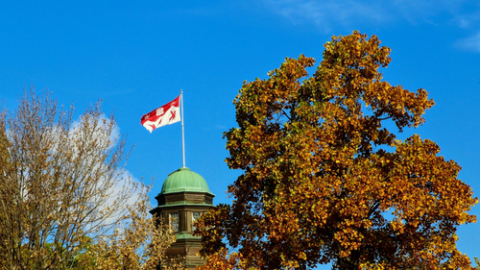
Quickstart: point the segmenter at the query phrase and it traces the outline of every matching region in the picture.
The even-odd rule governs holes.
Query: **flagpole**
[[[184,130],[184,118],[183,95],[183,89],[181,89],[181,117],[182,135],[182,142],[183,160],[183,168],[186,168],[185,161],[185,147]]]

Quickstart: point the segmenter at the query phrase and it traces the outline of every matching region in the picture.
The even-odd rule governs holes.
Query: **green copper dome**
[[[165,194],[179,192],[203,192],[208,193],[213,195],[210,191],[208,186],[204,178],[200,175],[192,171],[188,168],[180,168],[168,176],[163,185],[160,194]]]

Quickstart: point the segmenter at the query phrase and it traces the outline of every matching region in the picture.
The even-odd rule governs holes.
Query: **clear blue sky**
[[[413,132],[437,142],[442,149],[441,155],[458,162],[463,168],[459,177],[473,188],[476,195],[480,194],[480,138],[479,134],[480,62],[480,1],[438,0],[309,1],[305,0],[181,1],[140,1],[0,1],[0,93],[9,108],[13,108],[24,88],[49,89],[62,105],[74,102],[78,116],[91,103],[103,98],[103,108],[107,114],[114,111],[121,131],[135,147],[126,167],[136,178],[155,179],[152,197],[156,195],[168,174],[181,166],[181,125],[177,124],[161,128],[151,134],[140,125],[140,116],[172,100],[184,89],[185,95],[185,122],[187,166],[204,176],[216,197],[214,203],[229,203],[225,190],[241,172],[228,169],[224,161],[227,156],[222,132],[236,125],[232,102],[244,80],[251,81],[257,77],[265,78],[267,72],[279,66],[286,57],[297,57],[302,54],[321,60],[323,45],[333,35],[348,35],[355,29],[369,35],[376,34],[383,44],[392,48],[392,62],[383,77],[393,85],[401,85],[410,90],[425,88],[437,104],[426,115],[427,123]],[[469,224],[459,228],[459,249],[472,257],[480,255],[480,224]],[[480,205],[470,212],[479,215]]]

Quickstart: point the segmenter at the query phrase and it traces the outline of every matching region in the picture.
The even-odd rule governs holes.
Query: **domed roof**
[[[163,184],[160,194],[165,194],[179,192],[202,192],[209,193],[213,195],[210,191],[208,186],[204,178],[200,175],[192,171],[188,168],[184,167],[177,170],[169,175]]]

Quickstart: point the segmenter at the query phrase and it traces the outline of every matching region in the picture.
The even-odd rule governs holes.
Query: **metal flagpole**
[[[184,130],[184,114],[183,109],[184,111],[183,102],[183,89],[181,89],[181,117],[182,135],[182,141],[183,159],[183,168],[186,168],[185,161],[185,147]]]

